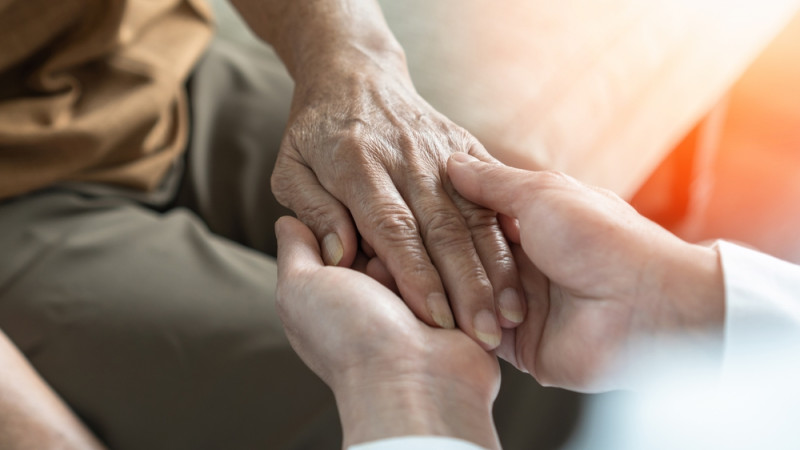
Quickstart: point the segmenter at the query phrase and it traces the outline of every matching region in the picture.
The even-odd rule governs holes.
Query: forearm
[[[337,404],[342,422],[345,448],[351,445],[399,436],[448,436],[472,442],[486,448],[500,448],[491,415],[492,399],[466,388],[451,380],[437,380],[399,381],[383,380],[373,384],[361,382],[349,388],[335,388]]]
[[[28,449],[44,450],[51,449],[76,449],[87,450],[104,448],[100,443],[40,377],[4,334],[0,331],[0,448],[17,450]]]
[[[375,0],[231,0],[251,29],[260,37],[274,47],[296,82],[302,82],[309,76],[315,76],[330,69],[339,69],[353,65],[353,61],[364,58],[375,63],[405,70],[405,58],[402,50],[386,24],[379,6]]]

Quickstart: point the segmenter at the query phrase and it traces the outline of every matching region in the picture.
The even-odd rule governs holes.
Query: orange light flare
[[[680,156],[680,151],[674,153],[662,163],[633,199],[634,206],[686,239],[693,241],[722,238],[746,243],[784,259],[800,263],[800,188],[800,14],[797,14],[739,79],[728,93],[724,109],[724,118],[711,164],[691,167],[693,159]],[[689,184],[689,195],[707,195],[700,210],[675,211],[675,200]],[[698,198],[689,198],[690,203]]]

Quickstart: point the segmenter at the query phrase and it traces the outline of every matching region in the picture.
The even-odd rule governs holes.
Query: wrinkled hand
[[[322,248],[323,258],[328,265],[351,266],[358,249],[358,231],[363,240],[363,250],[381,260],[397,283],[400,293],[415,314],[429,324],[451,329],[454,323],[489,350],[500,343],[501,327],[513,327],[522,321],[526,311],[522,291],[510,249],[498,225],[495,213],[477,206],[458,195],[446,178],[446,160],[453,152],[466,152],[482,160],[493,161],[487,152],[471,135],[442,116],[416,94],[404,66],[364,59],[341,69],[332,64],[324,78],[298,79],[290,119],[271,182],[275,196],[313,230]]]
[[[528,304],[528,316],[520,327],[505,332],[498,354],[522,370],[529,371],[540,383],[587,391],[624,387],[622,379],[600,378],[617,370],[612,364],[635,365],[636,361],[625,361],[640,339],[657,339],[661,336],[696,333],[723,323],[724,300],[720,265],[716,250],[686,243],[643,217],[613,193],[584,185],[565,175],[553,172],[528,172],[455,155],[448,164],[448,173],[459,192],[466,198],[502,213],[501,219],[511,241],[522,244],[513,248]]]
[[[346,445],[391,436],[411,434],[437,434],[455,436],[489,447],[497,445],[491,418],[491,406],[499,386],[499,369],[496,358],[460,331],[431,328],[417,319],[399,297],[373,279],[351,269],[324,265],[316,239],[308,228],[296,219],[287,217],[277,222],[278,245],[278,310],[291,344],[306,364],[334,390],[342,418]]]

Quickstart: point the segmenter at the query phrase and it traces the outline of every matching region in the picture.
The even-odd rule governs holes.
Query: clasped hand
[[[290,118],[272,179],[272,189],[279,201],[293,210],[312,231],[320,244],[323,260],[328,264],[351,268],[359,250],[358,237],[362,238],[361,248],[369,257],[377,257],[393,279],[410,309],[427,324],[447,328],[458,327],[488,350],[498,346],[502,329],[517,326],[526,314],[521,285],[509,246],[499,227],[495,213],[466,200],[453,189],[446,176],[446,159],[455,152],[466,152],[484,161],[494,161],[475,138],[437,112],[416,94],[404,64],[351,54],[344,68],[332,63],[326,66],[322,76],[309,80],[298,78]]]
[[[544,384],[586,391],[593,391],[625,386],[600,377],[626,356],[635,340],[719,326],[724,317],[724,292],[718,255],[714,249],[686,243],[645,218],[613,193],[584,185],[567,176],[553,172],[528,172],[481,161],[464,154],[452,155],[447,169],[452,183],[463,197],[498,213],[513,250],[513,259],[521,276],[528,312],[524,322],[518,328],[505,330],[497,354]],[[318,248],[303,225],[293,219],[284,219],[279,229],[279,304],[290,340],[304,343],[296,349],[312,368],[373,365],[377,354],[390,355],[389,360],[415,358],[424,368],[444,367],[468,354],[469,342],[438,343],[436,334],[409,315],[398,296],[363,274],[343,268],[323,267]],[[477,373],[485,381],[489,363],[469,356],[469,363],[449,373],[464,380]],[[382,361],[384,373],[412,365]],[[432,359],[429,350],[403,343],[423,341],[437,350]],[[320,358],[333,358],[335,354],[340,363],[314,363]]]

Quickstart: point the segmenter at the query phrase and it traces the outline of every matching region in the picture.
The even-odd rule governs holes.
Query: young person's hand
[[[585,391],[622,387],[623,379],[605,378],[621,365],[635,369],[635,361],[629,360],[630,352],[642,342],[654,343],[667,336],[707,338],[707,330],[720,330],[724,317],[724,289],[718,254],[714,249],[686,243],[638,214],[632,207],[611,192],[586,186],[567,176],[556,172],[530,172],[479,161],[466,155],[453,155],[448,163],[448,174],[457,190],[467,199],[498,212],[509,240],[514,243],[514,254],[528,302],[528,312],[525,322],[515,330],[506,330],[498,354],[522,370],[530,372],[540,383]]]
[[[345,446],[388,437],[411,435],[439,435],[460,438],[488,448],[499,447],[491,416],[491,406],[499,387],[499,369],[496,358],[459,330],[433,328],[418,320],[397,295],[370,277],[351,269],[324,265],[314,233],[297,219],[284,217],[275,225],[278,238],[278,285],[277,306],[289,340],[304,362],[333,389],[343,424]]]

